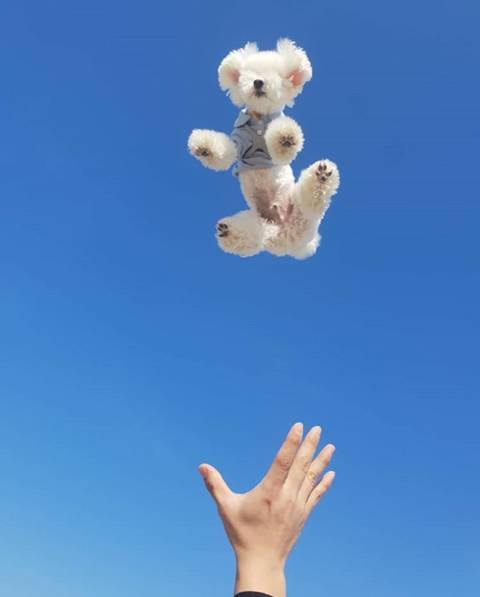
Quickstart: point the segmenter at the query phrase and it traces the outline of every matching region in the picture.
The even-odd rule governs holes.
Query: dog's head
[[[239,107],[246,106],[250,109],[262,114],[268,114],[282,110],[285,105],[291,107],[294,103],[294,98],[300,94],[303,89],[304,84],[312,78],[312,68],[309,60],[304,50],[296,46],[293,41],[283,38],[277,42],[276,50],[270,51],[259,51],[256,44],[249,42],[243,48],[231,51],[223,60],[218,69],[218,77],[221,88],[226,91],[233,103]]]

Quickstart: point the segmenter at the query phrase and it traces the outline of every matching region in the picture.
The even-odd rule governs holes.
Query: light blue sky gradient
[[[476,597],[479,593],[479,390],[478,365],[480,124],[478,3],[464,2],[262,2],[258,4],[218,2],[8,0],[0,6],[0,172],[0,477],[0,595],[7,597],[185,597],[192,594],[225,597],[233,593],[234,560],[214,506],[196,469],[202,461],[216,465],[234,490],[246,491],[264,474],[291,423],[323,426],[323,441],[336,443],[334,488],[310,519],[286,567],[290,597]],[[289,113],[302,125],[307,142],[293,166],[296,174],[315,160],[328,156],[339,164],[343,183],[321,227],[322,243],[317,256],[304,262],[264,255],[246,261],[220,252],[213,237],[216,220],[244,208],[238,183],[230,173],[209,172],[187,154],[186,141],[193,127],[230,131],[237,112],[217,84],[217,65],[229,51],[253,40],[267,50],[285,35],[307,50],[315,75]]]

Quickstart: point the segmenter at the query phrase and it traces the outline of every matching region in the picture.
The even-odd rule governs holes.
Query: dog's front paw
[[[292,119],[288,117],[278,117],[271,122],[267,129],[265,136],[265,141],[270,155],[274,164],[282,165],[283,164],[289,164],[303,147],[304,140],[302,131],[298,124]]]
[[[195,129],[191,134],[188,140],[188,147],[191,154],[202,162],[207,167],[211,167],[214,165],[216,156],[214,146],[214,131],[199,129]]]
[[[279,144],[284,148],[289,148],[294,146],[298,144],[298,140],[295,136],[291,134],[286,134],[288,135],[282,135],[279,139]]]
[[[195,148],[193,154],[197,157],[210,157],[213,155],[212,154],[211,150],[207,147],[203,146],[200,146]]]
[[[223,133],[206,129],[195,129],[190,135],[188,142],[188,148],[191,154],[198,159],[206,167],[215,170],[225,170],[229,168],[235,159],[236,155],[236,150],[234,145],[230,138]]]
[[[227,224],[223,222],[219,222],[216,227],[217,233],[217,237],[222,238],[226,237],[229,233],[229,229]]]

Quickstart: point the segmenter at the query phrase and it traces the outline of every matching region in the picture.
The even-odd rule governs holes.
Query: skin
[[[292,426],[264,478],[251,490],[245,493],[235,493],[229,488],[219,471],[211,465],[203,463],[198,467],[207,488],[215,502],[229,541],[235,553],[237,566],[234,593],[245,591],[258,591],[277,597],[286,597],[285,565],[289,555],[312,511],[331,486],[335,475],[333,471],[323,474],[329,464],[335,450],[332,444],[327,445],[313,458],[319,442],[321,431],[319,426],[312,427],[303,440],[303,423],[297,423]]]

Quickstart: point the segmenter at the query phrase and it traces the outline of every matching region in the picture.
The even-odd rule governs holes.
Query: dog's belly
[[[261,217],[278,224],[285,223],[291,215],[293,209],[292,198],[292,192],[295,183],[291,166],[275,166],[271,168],[261,169],[251,169],[243,171],[239,174],[241,188],[247,202],[251,208],[256,209]]]

